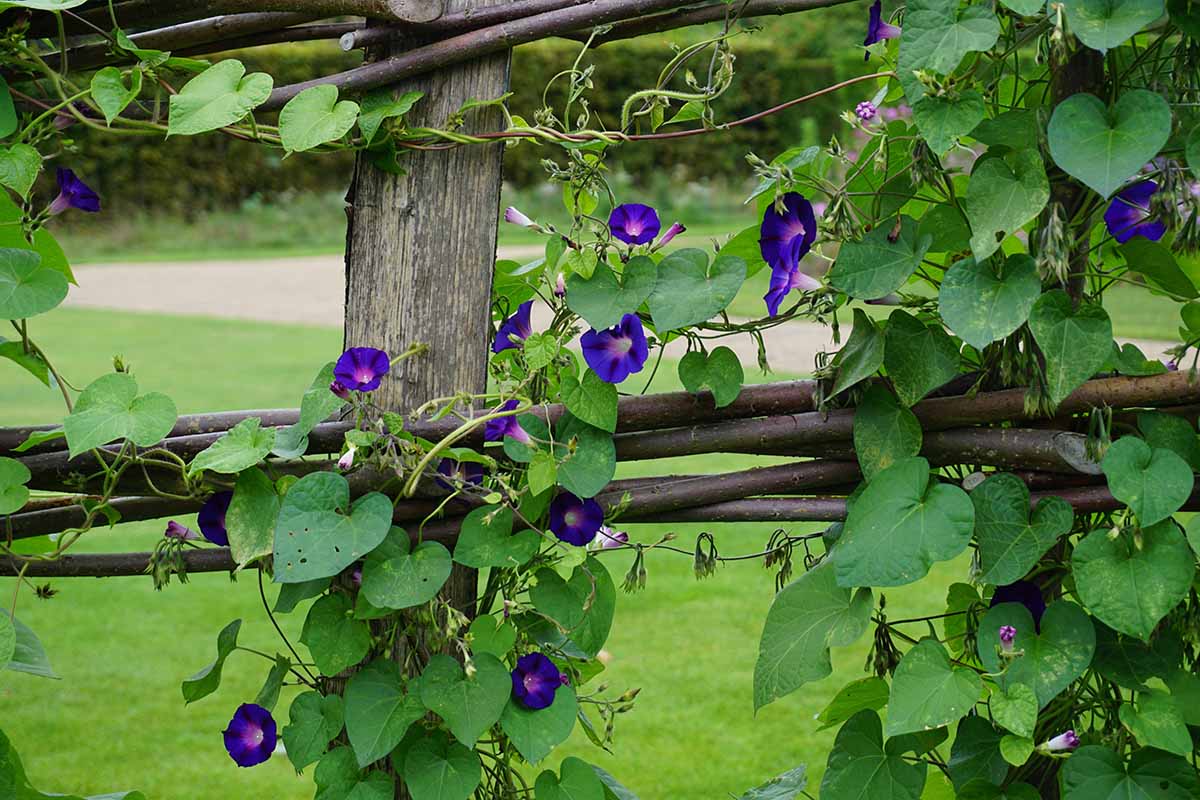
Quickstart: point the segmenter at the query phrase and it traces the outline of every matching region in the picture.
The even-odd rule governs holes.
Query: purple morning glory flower
[[[354,347],[345,351],[335,364],[334,373],[337,382],[347,389],[363,392],[371,392],[378,388],[382,378],[390,371],[390,359],[384,351],[368,347]]]
[[[628,544],[629,540],[629,536],[627,532],[617,531],[606,525],[601,525],[599,530],[598,541],[599,539],[601,549],[609,549],[622,547]]]
[[[277,741],[276,723],[269,711],[261,706],[248,703],[240,705],[223,734],[226,749],[232,759],[241,767],[250,767],[264,762],[269,759],[275,749]]]
[[[175,539],[186,541],[198,540],[200,536],[190,529],[171,519],[167,524],[164,534],[165,538]]]
[[[817,225],[812,204],[799,193],[789,192],[783,196],[784,214],[777,213],[775,203],[768,206],[761,223],[759,244],[762,257],[773,270],[785,270],[789,273],[798,269],[800,260],[810,249],[816,237]]]
[[[101,207],[99,195],[74,174],[70,168],[59,167],[56,174],[59,189],[59,193],[48,209],[51,215],[57,215],[73,208],[90,213],[98,213]]]
[[[563,491],[551,503],[549,511],[549,525],[551,530],[558,539],[567,543],[578,546],[585,546],[595,538],[603,523],[604,514],[600,505],[593,499],[582,499],[569,492]]]
[[[208,498],[198,513],[198,524],[204,537],[214,544],[221,546],[228,546],[228,537],[225,519],[234,494],[230,491],[216,492]]]
[[[870,9],[867,33],[863,43],[865,48],[880,41],[900,37],[901,29],[884,21],[882,17],[882,11],[881,0],[875,0]],[[870,56],[869,50],[864,56],[864,61],[869,60]]]
[[[871,101],[862,101],[855,107],[855,112],[859,119],[865,122],[871,120],[876,116],[878,109]]]
[[[1040,588],[1034,583],[1027,581],[1017,581],[1017,582],[996,588],[990,603],[993,607],[1002,603],[1011,602],[1019,603],[1025,606],[1033,618],[1037,630],[1040,631],[1040,621],[1046,609],[1046,604]]]
[[[532,440],[528,433],[518,423],[516,415],[510,415],[489,420],[485,424],[484,441],[503,441],[505,437],[510,437],[525,444],[530,444]],[[511,411],[517,408],[519,404],[515,398],[504,403],[498,410],[503,411]]]
[[[459,485],[464,484],[482,485],[484,474],[483,465],[475,462],[462,462],[449,458],[443,458],[439,463],[437,470],[445,479],[440,478],[436,481],[442,487],[450,490],[457,489]]]
[[[1080,745],[1080,741],[1074,730],[1068,730],[1052,738],[1043,744],[1040,749],[1050,752],[1069,752],[1075,750]]]
[[[1017,633],[1017,629],[1014,626],[1004,625],[999,627],[998,634],[1002,652],[1011,654],[1014,650],[1014,644]]]
[[[1166,226],[1163,222],[1151,219],[1150,198],[1157,190],[1158,186],[1154,181],[1146,180],[1135,184],[1118,193],[1113,199],[1103,215],[1108,230],[1118,243],[1124,243],[1136,236],[1142,236],[1152,241],[1160,240],[1166,231]]]
[[[639,245],[651,242],[659,233],[661,225],[657,212],[652,207],[642,204],[630,203],[619,205],[611,211],[608,223],[612,235],[623,242],[632,245]]]
[[[595,373],[606,382],[616,384],[621,382],[631,374],[641,371],[649,355],[647,343],[641,319],[635,314],[626,314],[616,326],[602,331],[590,330],[581,337],[581,344],[585,360]]]
[[[554,702],[556,690],[563,684],[563,676],[555,664],[542,653],[534,652],[518,658],[516,667],[512,672],[512,696],[522,705],[534,711],[549,707]]]
[[[498,353],[511,348],[519,348],[521,343],[532,334],[531,319],[531,312],[533,301],[529,300],[519,305],[517,311],[503,321],[493,342],[492,351]]]
[[[351,396],[350,390],[338,380],[333,380],[330,385],[330,389],[331,393],[343,400],[350,400]]]
[[[686,227],[678,222],[674,222],[654,245],[654,249],[659,249],[665,246],[677,236],[686,231]]]
[[[798,288],[804,291],[810,291],[821,287],[821,283],[816,279],[806,274],[797,266],[794,270],[788,271],[773,268],[768,291],[764,297],[769,316],[774,317],[778,312],[779,307],[786,296],[794,289]]]

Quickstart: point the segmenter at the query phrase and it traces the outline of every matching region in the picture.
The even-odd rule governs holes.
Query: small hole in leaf
[[[335,553],[339,553],[341,552],[339,547],[336,546],[334,547]]]
[[[305,558],[301,558],[300,561],[301,564],[305,564],[307,563],[307,559]]]

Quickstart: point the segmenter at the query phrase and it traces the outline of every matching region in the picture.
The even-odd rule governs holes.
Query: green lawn
[[[283,649],[261,609],[256,581],[249,575],[232,584],[220,574],[199,576],[156,594],[147,578],[56,581],[57,597],[44,602],[22,593],[17,614],[41,635],[62,682],[0,672],[0,724],[21,750],[33,783],[47,791],[93,793],[136,788],[157,799],[215,800],[236,797],[311,798],[310,777],[297,778],[281,755],[257,769],[238,770],[223,752],[220,733],[236,704],[254,698],[268,663],[246,653],[234,654],[219,692],[185,709],[178,682],[212,660],[216,632],[233,618],[243,618],[242,643],[271,653]],[[601,679],[616,689],[642,687],[636,710],[619,718],[614,755],[598,752],[580,733],[549,762],[574,753],[607,767],[648,800],[727,797],[800,763],[808,763],[817,783],[834,732],[818,732],[814,718],[842,682],[860,676],[869,638],[833,655],[838,678],[810,686],[754,715],[750,699],[758,634],[773,593],[772,575],[754,563],[726,567],[703,583],[692,578],[690,557],[661,553],[650,556],[647,590],[621,597],[609,649],[613,661]],[[70,379],[82,385],[103,371],[114,353],[131,363],[143,389],[167,391],[183,411],[294,405],[318,365],[339,352],[340,334],[335,330],[248,324],[193,318],[58,310],[39,325],[41,341]],[[41,390],[13,367],[0,365],[0,425],[50,420],[59,413],[54,393]],[[942,564],[931,581],[887,593],[892,618],[939,611],[947,582],[965,577],[966,563]],[[154,522],[92,532],[80,549],[114,551],[149,548],[162,531]],[[771,525],[712,525],[724,554],[761,550]],[[692,457],[671,463],[636,465],[641,473],[730,469],[751,465],[750,457]],[[932,774],[927,797],[949,797],[944,781]],[[654,389],[674,388],[674,369],[662,368]],[[687,549],[699,527],[678,525],[679,542]],[[618,583],[629,560],[623,553],[609,560]],[[663,528],[634,526],[634,538],[649,540]],[[283,620],[293,638],[302,619],[297,614]],[[0,580],[0,596],[10,597],[13,585]]]

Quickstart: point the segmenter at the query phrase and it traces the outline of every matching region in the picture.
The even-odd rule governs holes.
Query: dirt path
[[[68,296],[67,306],[202,316],[335,327],[343,326],[344,277],[342,257],[327,255],[289,259],[171,263],[107,264],[74,268],[80,285]],[[795,321],[767,330],[764,335],[773,370],[801,374],[811,372],[817,352],[834,349],[828,329],[814,324]],[[748,371],[757,368],[757,348],[750,336],[736,336],[721,341],[735,351]],[[542,248],[514,247],[500,249],[500,258],[536,258]],[[1149,358],[1159,358],[1170,343],[1138,340],[1133,340]]]

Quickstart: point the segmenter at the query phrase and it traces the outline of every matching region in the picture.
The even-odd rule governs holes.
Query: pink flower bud
[[[537,229],[539,225],[526,215],[514,207],[511,206],[506,208],[504,216],[505,222],[531,229]]]
[[[356,447],[351,444],[346,453],[342,455],[338,462],[338,468],[344,471],[350,469],[353,465],[356,452]]]
[[[1069,730],[1052,738],[1043,744],[1040,749],[1051,753],[1058,752],[1069,752],[1075,750],[1080,745],[1080,741],[1074,730]]]

